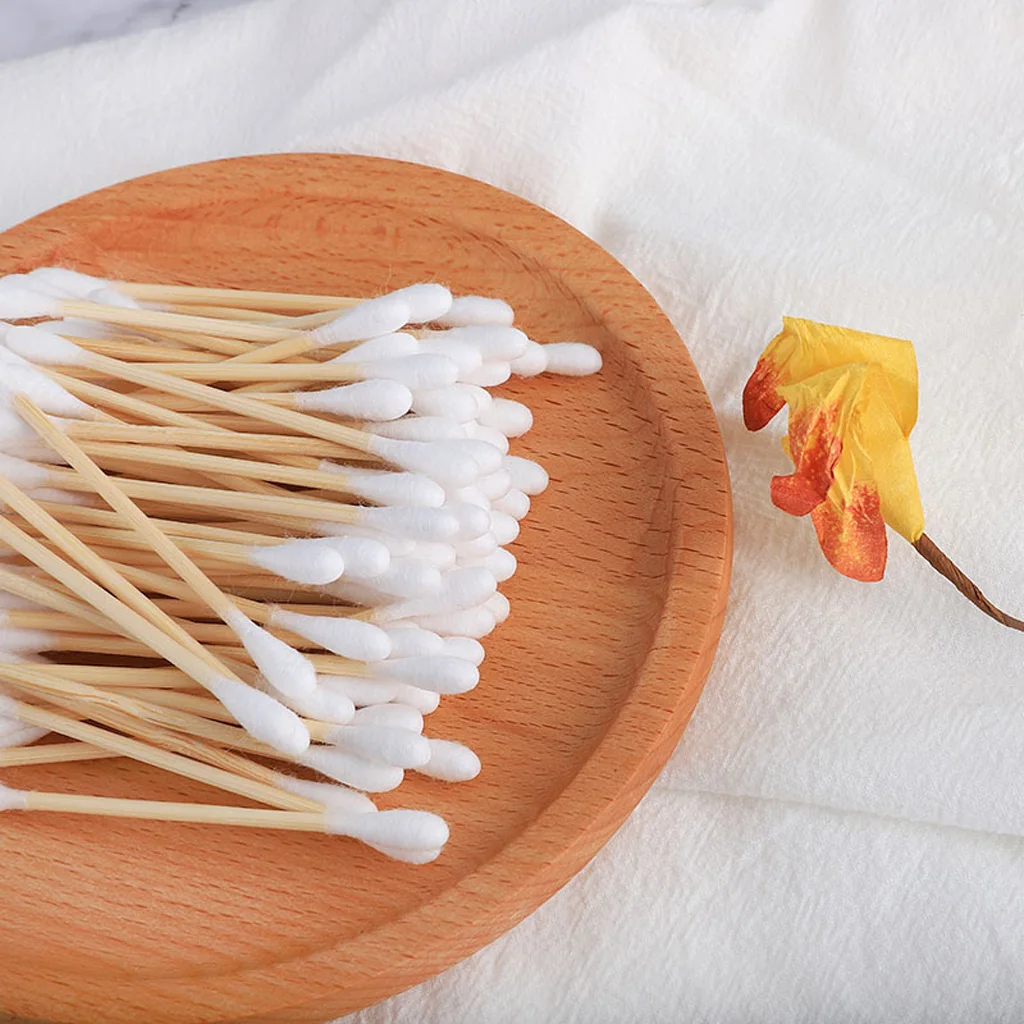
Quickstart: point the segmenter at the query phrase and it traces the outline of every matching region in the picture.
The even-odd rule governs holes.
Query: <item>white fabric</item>
[[[259,151],[321,149],[366,152],[434,163],[498,184],[558,212],[618,256],[653,291],[686,339],[718,412],[730,459],[736,510],[735,582],[720,655],[689,732],[653,792],[594,864],[518,929],[442,977],[355,1017],[362,1024],[396,1021],[746,1022],[1007,1021],[1024,1019],[1024,641],[978,614],[897,537],[884,583],[868,586],[842,579],[824,564],[809,526],[770,507],[768,478],[787,464],[777,444],[783,425],[749,436],[740,423],[739,391],[784,312],[914,339],[922,379],[921,419],[913,440],[930,534],[1001,604],[1024,612],[1024,536],[1016,526],[1024,498],[1020,429],[1024,419],[1024,9],[1014,0],[909,0],[881,5],[855,0],[627,4],[603,0],[409,0],[389,3],[269,0],[159,32],[0,66],[0,124],[7,154],[0,171],[0,222],[6,224],[115,180],[186,162]]]

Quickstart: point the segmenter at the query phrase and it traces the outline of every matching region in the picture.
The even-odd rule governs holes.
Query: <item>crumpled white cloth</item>
[[[896,5],[847,0],[681,3],[548,0],[268,0],[161,31],[0,66],[0,224],[7,225],[81,192],[170,165],[258,151],[323,149],[380,154],[431,163],[487,180],[550,208],[601,242],[648,286],[684,336],[720,417],[735,491],[736,557],[731,604],[718,660],[689,731],[652,793],[594,863],[519,928],[439,978],[351,1018],[361,1024],[392,1022],[983,1022],[1024,1020],[1024,639],[977,613],[897,537],[884,583],[864,586],[841,578],[824,564],[810,526],[771,508],[768,479],[787,465],[777,443],[783,424],[750,436],[741,423],[739,393],[762,347],[787,313],[913,339],[920,359],[921,417],[913,441],[929,532],[1000,605],[1024,612],[1024,447],[1024,9],[1014,0],[908,0]]]

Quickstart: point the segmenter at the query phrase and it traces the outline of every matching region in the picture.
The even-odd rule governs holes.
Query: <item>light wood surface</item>
[[[423,280],[442,280],[458,292],[502,296],[515,306],[518,324],[540,341],[582,340],[602,349],[605,370],[588,379],[540,378],[506,384],[500,392],[530,403],[537,426],[513,450],[544,462],[553,483],[535,504],[515,547],[521,571],[506,586],[513,615],[488,641],[481,685],[469,695],[446,699],[427,722],[426,733],[469,743],[482,757],[484,772],[471,784],[449,785],[414,776],[379,804],[417,806],[443,813],[452,826],[452,840],[437,863],[419,867],[396,863],[348,840],[312,835],[14,813],[0,816],[0,1014],[75,1024],[322,1022],[416,984],[470,954],[521,920],[574,875],[621,825],[671,753],[696,703],[717,644],[727,593],[731,551],[731,511],[723,449],[708,399],[680,338],[643,288],[605,252],[550,213],[476,181],[410,164],[350,156],[283,155],[214,162],[142,178],[79,199],[0,234],[0,273],[57,263],[112,277],[225,287],[368,295]],[[125,760],[8,768],[1,779],[17,787],[129,797],[219,802],[218,792]]]

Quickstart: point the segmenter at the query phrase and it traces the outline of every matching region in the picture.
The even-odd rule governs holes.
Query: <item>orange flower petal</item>
[[[818,408],[791,409],[789,454],[796,464],[792,475],[773,477],[771,484],[771,497],[774,504],[783,511],[796,516],[806,515],[825,500],[832,482],[834,468],[842,452],[842,443],[837,431],[839,408],[834,402]]]
[[[781,382],[779,367],[769,358],[762,356],[745,386],[743,393],[743,410],[744,424],[748,430],[755,431],[762,429],[779,411],[785,403],[777,389]]]
[[[829,499],[819,505],[811,514],[821,548],[829,563],[842,574],[859,581],[874,582],[882,580],[887,559],[887,537],[877,490],[870,484],[855,484],[847,500],[841,505]]]

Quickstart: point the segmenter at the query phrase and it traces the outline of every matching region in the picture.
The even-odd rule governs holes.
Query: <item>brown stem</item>
[[[946,578],[973,604],[996,621],[1009,628],[1024,631],[1024,621],[1009,615],[995,606],[983,595],[979,589],[926,534],[922,533],[919,539],[912,546],[928,561],[930,565]]]

